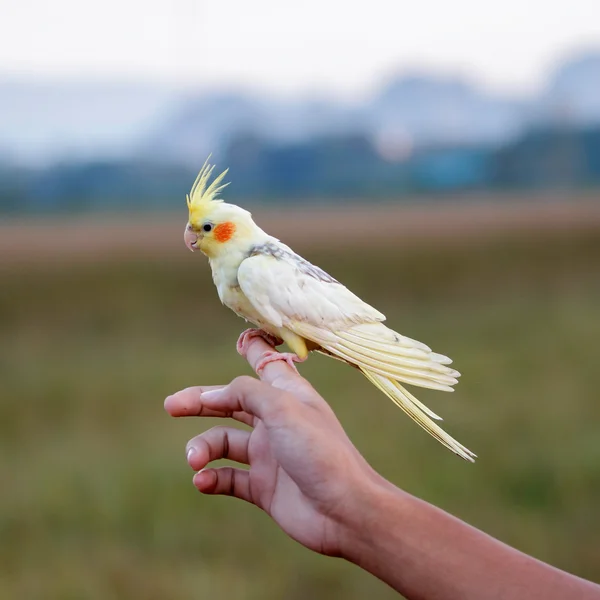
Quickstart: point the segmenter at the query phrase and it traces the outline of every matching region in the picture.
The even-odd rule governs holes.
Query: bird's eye
[[[210,223],[205,223],[202,228],[204,232],[209,232],[213,229],[213,225]]]

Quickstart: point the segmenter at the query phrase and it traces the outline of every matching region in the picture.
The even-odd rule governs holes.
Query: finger
[[[215,494],[232,496],[253,503],[250,488],[250,476],[249,472],[242,469],[227,467],[212,469],[206,469],[195,474],[193,479],[193,483],[199,491],[205,494]]]
[[[266,383],[247,376],[241,376],[232,381],[229,385],[222,388],[209,390],[202,393],[200,398],[202,405],[209,409],[226,413],[244,412],[262,419],[269,418],[271,422],[278,416],[288,412],[293,405],[293,399],[286,392],[277,389]]]
[[[210,462],[221,459],[228,459],[248,465],[248,446],[250,438],[250,432],[242,429],[218,426],[208,430],[190,440],[186,447],[187,460],[191,467],[197,471],[201,470]]]
[[[164,404],[165,409],[172,417],[193,416],[227,418],[231,418],[248,425],[253,426],[254,422],[254,418],[249,414],[243,411],[220,410],[207,407],[201,400],[201,394],[206,391],[219,389],[225,386],[197,386],[184,389],[166,398]]]
[[[293,369],[283,360],[269,362],[258,374],[261,380],[281,389],[296,389],[301,383],[306,381]],[[265,352],[272,351],[273,347],[268,344],[262,337],[254,337],[249,340],[247,347],[246,358],[253,369],[256,373],[256,368]]]

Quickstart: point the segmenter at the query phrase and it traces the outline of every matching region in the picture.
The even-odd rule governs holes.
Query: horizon
[[[593,56],[600,57],[600,42],[596,45],[587,45],[559,54],[538,76],[539,82],[537,89],[523,90],[500,89],[487,85],[476,73],[439,68],[434,65],[407,64],[402,67],[391,68],[388,72],[380,76],[371,77],[369,82],[364,84],[361,95],[347,95],[322,88],[311,88],[298,92],[260,88],[238,82],[226,82],[210,84],[188,83],[172,80],[153,79],[142,74],[133,78],[122,73],[103,73],[98,76],[82,75],[75,73],[37,72],[20,72],[0,69],[0,85],[13,85],[57,87],[114,87],[118,89],[135,88],[162,89],[166,93],[180,94],[184,93],[199,94],[209,96],[246,96],[250,98],[289,102],[317,101],[359,105],[375,97],[395,82],[413,79],[425,79],[446,82],[462,83],[482,93],[502,99],[528,101],[544,93],[553,76],[563,67],[575,61]]]

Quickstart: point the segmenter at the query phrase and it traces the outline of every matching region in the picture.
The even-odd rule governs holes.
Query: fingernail
[[[213,471],[207,470],[209,471],[203,469],[195,474],[193,477],[193,483],[198,489],[202,488],[206,489],[209,483],[209,480],[214,478]]]
[[[223,388],[219,388],[221,389],[209,390],[211,391],[202,392],[201,397],[203,399],[212,400],[216,400],[221,396],[223,392]]]
[[[187,461],[189,462],[191,458],[195,453],[196,451],[194,447],[190,447],[187,451]]]

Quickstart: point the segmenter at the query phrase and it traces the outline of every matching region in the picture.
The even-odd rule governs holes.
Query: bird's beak
[[[184,241],[187,248],[192,252],[197,249],[196,243],[198,242],[199,238],[198,234],[193,231],[191,225],[188,223],[185,229],[184,236]]]

